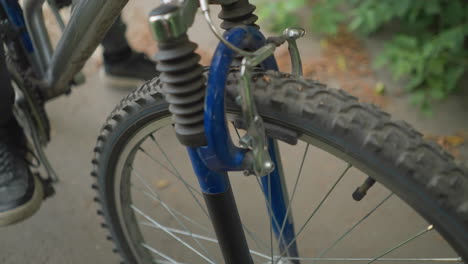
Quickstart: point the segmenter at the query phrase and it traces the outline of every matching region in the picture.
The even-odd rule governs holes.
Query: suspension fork
[[[204,121],[207,146],[195,148],[189,148],[189,152],[195,172],[200,183],[215,231],[226,263],[253,263],[249,250],[235,201],[227,175],[227,171],[237,171],[246,169],[246,156],[247,150],[235,147],[230,136],[225,115],[225,104],[224,99],[226,82],[235,53],[224,44],[220,43],[215,51],[209,72],[207,90],[205,100],[205,106]],[[232,44],[242,48],[247,38],[253,35],[255,40],[250,44],[259,47],[263,45],[264,38],[254,27],[246,27],[242,28],[235,28],[226,32],[224,37]],[[276,63],[272,57],[264,62],[262,66],[268,69],[277,69]]]
[[[211,219],[226,263],[253,263],[250,254],[227,173],[229,171],[251,170],[254,157],[247,149],[235,147],[230,136],[226,121],[224,97],[227,79],[235,54],[231,47],[222,42],[218,45],[210,68],[203,115],[203,130],[199,129],[199,118],[192,118],[200,112],[188,113],[188,109],[199,109],[198,102],[193,100],[192,96],[188,97],[181,91],[199,91],[200,86],[188,88],[187,80],[194,80],[187,73],[199,71],[199,67],[192,54],[195,49],[194,45],[187,40],[186,31],[191,22],[183,23],[184,10],[188,10],[191,6],[187,6],[180,9],[175,6],[164,6],[153,11],[150,15],[150,20],[155,38],[160,42],[159,67],[164,90],[168,94],[166,98],[171,105],[170,109],[175,115],[175,129],[179,139],[187,148],[195,172],[202,190]],[[267,176],[271,185],[263,185],[264,193],[271,194],[267,199],[273,227],[276,237],[280,238],[281,227],[273,223],[282,223],[287,215],[285,194],[282,184],[284,180],[282,174],[278,171],[262,178],[262,182]],[[256,27],[250,26],[232,28],[223,35],[227,41],[238,48],[256,50],[265,45],[265,39]],[[269,55],[259,64],[264,70],[277,70],[277,65],[273,57]],[[270,145],[268,150],[272,157],[276,157],[278,152],[276,143],[269,139]],[[291,218],[287,216],[287,226],[282,232],[295,234]],[[287,245],[293,250],[297,247],[289,245],[289,235],[283,235],[280,244],[284,249]],[[190,57],[192,64],[185,63]],[[192,84],[200,83],[197,78]],[[298,256],[292,250],[291,256]],[[278,164],[279,160],[275,158],[274,162]],[[194,123],[188,126],[190,122]]]

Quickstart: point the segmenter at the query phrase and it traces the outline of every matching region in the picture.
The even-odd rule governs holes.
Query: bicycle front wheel
[[[468,257],[468,173],[454,163],[453,158],[435,145],[424,141],[421,135],[404,122],[391,121],[390,116],[371,105],[359,103],[355,98],[340,90],[327,88],[319,83],[276,72],[258,72],[252,78],[257,108],[265,122],[268,137],[278,140],[285,180],[283,188],[289,193],[287,206],[295,225],[298,256],[289,256],[279,248],[272,233],[272,225],[285,226],[283,221],[270,221],[258,177],[243,177],[238,173],[231,173],[230,178],[254,263],[370,263],[384,261],[388,263],[436,263],[459,262]],[[95,149],[94,169],[92,175],[96,177],[97,200],[102,207],[102,213],[117,251],[126,263],[222,263],[222,257],[186,151],[176,140],[167,103],[159,92],[159,79],[154,79],[127,96],[112,113],[103,127]],[[232,72],[227,83],[227,114],[233,139],[243,133],[239,107],[234,103],[238,93],[238,72]],[[370,177],[378,182],[359,203],[352,198],[353,191]]]

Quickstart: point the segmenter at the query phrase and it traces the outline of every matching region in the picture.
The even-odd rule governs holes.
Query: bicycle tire
[[[316,140],[317,146],[348,160],[355,166],[367,173],[396,194],[435,227],[463,259],[468,259],[468,174],[465,169],[456,165],[453,158],[434,143],[425,141],[421,134],[403,121],[392,121],[390,115],[380,110],[374,105],[361,103],[354,97],[341,90],[329,88],[317,82],[278,72],[258,72],[251,77],[258,111],[267,124],[307,134]],[[122,225],[116,215],[116,206],[113,194],[115,164],[122,149],[136,131],[149,122],[170,114],[167,109],[167,104],[160,92],[159,81],[156,77],[125,97],[111,114],[102,129],[97,141],[92,175],[97,182],[93,187],[97,192],[97,199],[103,211],[98,211],[104,218],[110,233],[109,237],[116,245],[115,251],[119,253],[126,263],[138,263],[122,231]],[[233,71],[230,75],[227,84],[226,102],[228,111],[238,113],[239,109],[236,102],[239,72]]]

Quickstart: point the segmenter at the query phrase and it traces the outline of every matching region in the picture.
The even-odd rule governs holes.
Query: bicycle
[[[221,5],[221,27],[227,31],[221,36],[212,22],[207,1],[186,0],[182,1],[167,1],[151,12],[149,20],[159,47],[157,57],[161,74],[124,98],[109,117],[98,138],[91,176],[96,178],[97,201],[103,208],[97,213],[103,215],[116,249],[125,263],[185,263],[194,261],[213,263],[221,258],[226,263],[286,263],[398,262],[461,262],[468,257],[468,187],[466,171],[456,165],[451,157],[438,147],[424,141],[421,135],[406,123],[391,121],[390,116],[372,105],[358,103],[357,99],[340,90],[335,90],[301,76],[301,61],[295,41],[305,33],[300,29],[286,29],[284,35],[265,39],[255,24],[254,6],[246,0],[216,0],[209,3]],[[46,100],[68,92],[71,84],[82,82],[76,75],[99,42],[99,37],[119,14],[127,0],[107,1],[103,0],[83,1],[77,5],[55,51],[49,49],[39,7],[45,0],[26,0],[25,22],[16,1],[2,0],[2,21],[7,22],[11,71],[18,90],[17,111],[32,138],[40,160],[46,167],[49,176],[44,181],[51,191],[56,178],[41,148],[49,139],[47,120],[42,107]],[[347,245],[359,251],[347,257],[327,257],[346,238],[356,232],[360,243],[373,235],[358,232],[360,225],[375,216],[376,211],[397,196],[428,222],[424,228],[390,247],[365,258],[353,256],[369,251],[358,243]],[[380,195],[383,199],[369,207],[359,206],[346,230],[325,243],[312,244],[304,237],[305,228],[324,207],[332,192],[340,188],[346,200],[334,205],[365,205],[370,196]],[[291,206],[300,182],[308,153],[313,151],[315,158],[325,155],[340,160],[339,166],[318,165],[343,169],[329,184],[323,181],[318,188],[329,185],[313,209],[304,213]],[[195,52],[196,45],[186,36],[199,7],[213,32],[220,40],[210,67],[204,68],[198,64],[200,57]],[[435,230],[439,232],[451,249],[439,251],[454,255],[450,257],[402,258],[388,255]],[[241,217],[233,193],[235,184],[244,191],[236,197],[250,203],[264,198],[266,211],[250,208],[249,213],[266,217],[268,243],[261,236],[262,223],[257,223],[255,232],[245,224],[249,215]],[[293,68],[292,74],[279,73],[273,55],[275,48],[288,42]],[[294,155],[294,146],[301,147],[302,156],[297,162],[297,177],[287,178],[285,172],[290,171],[280,154]],[[154,184],[143,175],[156,172],[161,176],[173,177],[184,192],[176,191],[165,183]],[[354,188],[340,185],[354,166],[367,176],[347,183]],[[158,250],[151,245],[153,237],[149,231],[156,231]],[[165,148],[172,140],[174,131],[179,144]],[[247,177],[226,174],[233,171],[242,171]],[[183,163],[176,166],[169,157],[175,157]],[[297,226],[297,217],[305,218],[304,225]],[[314,193],[305,193],[305,206]],[[134,205],[147,200],[148,206]],[[254,193],[257,184],[262,194]],[[163,219],[153,219],[154,212]],[[238,138],[239,144],[235,144],[231,137]],[[172,240],[160,241],[163,235]],[[391,191],[380,191],[382,185]],[[316,153],[318,149],[324,150],[325,154]],[[287,184],[292,184],[292,191],[287,189]],[[164,198],[171,198],[171,205]]]

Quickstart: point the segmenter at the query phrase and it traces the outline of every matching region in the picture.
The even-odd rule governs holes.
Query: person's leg
[[[14,101],[14,91],[12,86],[10,80],[9,74],[6,67],[4,51],[2,45],[0,48],[0,127],[4,127],[11,119],[13,115],[12,113],[12,109]]]
[[[103,54],[104,60],[104,69],[109,81],[115,85],[135,86],[144,81],[152,79],[158,75],[155,62],[151,61],[147,56],[142,53],[138,53],[132,50],[125,36],[126,30],[126,26],[119,15],[119,17],[107,33],[102,42],[101,43],[104,50]]]
[[[106,62],[110,63],[114,63],[119,62],[125,59],[131,55],[132,51],[128,43],[125,35],[127,26],[125,24],[122,20],[120,16],[118,18],[109,30],[105,36],[101,43],[104,50],[103,55]]]
[[[31,174],[26,158],[26,141],[21,128],[17,123],[13,114],[14,92],[6,65],[4,51],[2,42],[0,42],[0,226],[12,224],[27,218],[33,214],[39,207],[43,198],[43,192],[42,185],[37,178]]]
[[[127,28],[120,15],[107,33],[101,43],[104,50],[103,54],[104,62],[104,71],[109,82],[114,85],[121,86],[128,86],[133,87],[158,75],[156,68],[156,64],[146,56],[144,54],[133,51],[128,42],[125,35]],[[61,2],[68,3],[72,2],[74,7],[77,2],[83,0],[58,0]],[[66,6],[67,4],[61,5]]]

